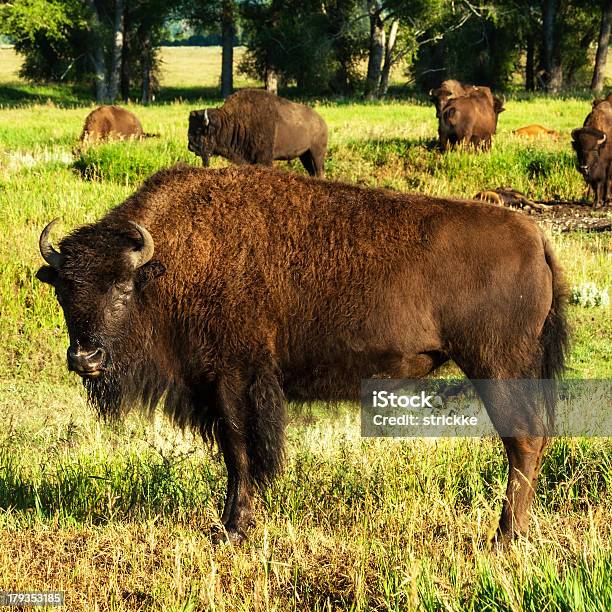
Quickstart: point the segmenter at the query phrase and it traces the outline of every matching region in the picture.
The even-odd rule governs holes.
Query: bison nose
[[[85,350],[75,349],[69,346],[67,354],[69,369],[75,372],[81,376],[90,377],[98,376],[101,372],[106,358],[106,352],[101,347],[89,352]]]

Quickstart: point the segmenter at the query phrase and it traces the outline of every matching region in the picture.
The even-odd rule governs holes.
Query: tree
[[[367,18],[360,0],[246,0],[241,6],[242,24],[248,52],[241,63],[240,69],[250,75],[267,81],[269,87],[273,88],[275,80],[285,84],[296,84],[300,90],[315,93],[352,94],[360,84],[359,62],[364,58],[368,41]]]
[[[606,0],[602,4],[602,13],[600,30],[596,55],[594,71],[590,87],[594,93],[600,93],[603,89],[605,78],[605,69],[607,61],[607,57],[612,21],[612,1]]]
[[[365,84],[365,95],[366,99],[372,99],[377,97],[380,81],[383,61],[385,53],[386,40],[384,24],[382,19],[383,5],[382,0],[368,0],[368,11],[370,22],[370,35],[369,54],[367,72]]]
[[[238,26],[237,19],[239,14],[236,0],[182,0],[182,11],[193,26],[209,34],[221,34],[222,59],[220,80],[221,94],[224,98],[231,94],[233,90],[233,70],[234,56],[233,52]]]
[[[114,39],[108,96],[111,101],[115,101],[119,93],[119,89],[121,81],[122,57],[123,53],[125,20],[125,4],[124,0],[115,0],[115,7],[114,34]]]

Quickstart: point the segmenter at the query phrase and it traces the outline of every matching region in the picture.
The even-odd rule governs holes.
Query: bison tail
[[[251,475],[256,483],[262,486],[270,483],[282,467],[284,456],[286,416],[286,400],[280,385],[278,373],[268,368],[262,368],[255,377],[249,392],[251,403],[250,421],[248,425],[247,440],[251,471]]]
[[[569,293],[567,286],[564,281],[562,270],[548,240],[544,238],[545,259],[552,273],[552,286],[553,294],[551,307],[544,323],[540,338],[540,367],[539,378],[548,381],[544,383],[544,399],[547,413],[549,428],[553,429],[557,395],[556,386],[554,382],[563,372],[570,344],[570,332],[566,312],[566,306]]]

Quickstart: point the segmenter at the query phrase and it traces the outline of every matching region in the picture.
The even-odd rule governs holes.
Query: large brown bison
[[[160,136],[156,134],[145,133],[139,120],[132,112],[115,105],[104,105],[95,109],[87,116],[79,142],[80,146],[111,140],[119,140],[140,139]]]
[[[607,100],[594,101],[592,110],[586,118],[582,127],[572,131],[572,144],[577,156],[578,169],[593,192],[593,207],[597,208],[606,204],[612,193],[612,103]]]
[[[230,168],[214,171],[183,166],[164,170],[149,178],[140,190],[97,222],[75,230],[54,249],[49,238],[52,222],[40,235],[40,252],[47,263],[36,276],[53,287],[65,314],[69,334],[68,367],[82,376],[90,398],[103,415],[120,415],[137,404],[149,410],[163,400],[166,412],[180,425],[192,427],[219,444],[228,470],[228,489],[218,539],[241,540],[253,519],[252,498],[256,487],[270,482],[282,466],[286,401],[357,400],[361,379],[371,377],[420,378],[452,358],[471,380],[537,378],[552,379],[562,370],[567,337],[564,313],[565,290],[552,248],[538,227],[524,214],[476,203],[368,189],[259,168]],[[509,460],[509,479],[498,532],[500,537],[525,532],[546,439],[544,428],[533,428],[538,408],[529,398],[508,394],[503,387],[486,385],[479,390],[496,428],[512,427],[515,436],[503,438]],[[555,398],[548,394],[545,406],[552,415]]]
[[[327,126],[322,117],[309,107],[289,101],[262,90],[246,89],[229,96],[222,107],[193,111],[189,115],[188,149],[202,158],[203,165],[208,167],[210,156],[219,155],[236,164],[251,164],[272,165],[273,160],[291,160],[298,157],[310,175],[320,177],[324,176],[324,163],[327,147]]]
[[[494,95],[489,87],[465,84],[453,79],[442,81],[439,88],[430,90],[429,95],[436,109],[436,116],[438,120],[438,132],[440,148],[445,151],[450,143],[456,143],[457,128],[452,121],[446,122],[444,118],[444,108],[453,100],[466,98],[471,101],[467,104],[462,101],[459,105],[463,110],[464,115],[467,113],[476,126],[475,131],[479,130],[488,133],[489,128],[488,120],[491,116],[490,109],[494,112],[495,125],[491,134],[495,132],[497,121],[497,117],[503,110],[503,99]],[[477,100],[476,105],[470,100]],[[466,139],[467,144],[471,142]]]
[[[504,111],[502,100],[479,88],[469,93],[449,100],[442,110],[442,116],[440,120],[440,148],[445,151],[449,145],[463,144],[477,148],[490,149],[492,136],[496,131],[499,114]]]

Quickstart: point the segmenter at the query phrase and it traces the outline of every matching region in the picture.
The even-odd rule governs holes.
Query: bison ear
[[[165,266],[160,262],[156,260],[154,260],[137,269],[135,281],[136,286],[140,290],[144,289],[149,283],[159,277],[163,276],[166,272]]]
[[[47,284],[53,285],[57,282],[58,273],[55,269],[50,266],[45,265],[40,268],[36,273],[36,278],[40,281]]]

